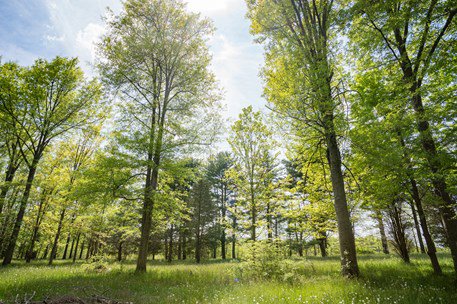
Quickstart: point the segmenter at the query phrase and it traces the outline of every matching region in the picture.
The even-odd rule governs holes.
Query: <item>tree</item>
[[[212,128],[212,124],[218,117],[210,113],[219,97],[213,75],[209,70],[210,57],[206,44],[206,40],[213,30],[211,23],[196,14],[186,12],[184,3],[174,0],[161,1],[157,0],[140,1],[136,0],[125,1],[122,13],[107,20],[108,32],[99,45],[100,60],[98,66],[105,83],[116,91],[121,100],[128,128],[123,128],[125,148],[131,151],[144,168],[145,176],[141,228],[141,235],[137,265],[137,271],[144,272],[146,268],[152,211],[154,207],[160,167],[164,156],[169,156],[179,148],[209,141],[218,128]]]
[[[303,142],[305,138],[317,137],[317,142],[325,144],[331,179],[337,220],[341,259],[342,275],[356,278],[359,274],[354,237],[346,196],[342,166],[342,159],[338,140],[339,130],[341,120],[338,116],[338,108],[344,95],[341,87],[342,79],[336,79],[339,71],[331,49],[337,41],[334,36],[335,20],[338,4],[328,0],[314,1],[303,0],[285,1],[251,1],[247,1],[252,32],[260,37],[258,41],[265,42],[267,54],[264,75],[266,82],[265,93],[274,110],[291,121],[294,132]]]
[[[228,175],[236,186],[238,201],[243,204],[243,208],[248,212],[249,222],[247,226],[250,231],[252,241],[256,241],[257,237],[257,227],[259,227],[266,208],[267,195],[269,186],[273,179],[273,172],[272,168],[269,164],[274,161],[275,155],[271,154],[274,146],[274,141],[271,133],[263,122],[262,115],[260,112],[253,112],[252,106],[244,109],[239,116],[239,120],[233,124],[231,137],[227,140],[232,148],[234,160],[234,165],[230,170]]]
[[[231,194],[231,190],[229,187],[229,182],[226,175],[232,164],[232,160],[231,155],[227,152],[220,152],[215,157],[210,159],[207,168],[207,173],[208,179],[211,184],[218,203],[219,211],[219,225],[221,229],[220,237],[221,247],[221,255],[222,259],[226,259],[226,244],[227,238],[226,234],[228,203]]]
[[[46,149],[52,140],[72,129],[85,125],[93,114],[92,111],[100,99],[101,95],[101,88],[96,81],[87,82],[84,78],[83,73],[77,65],[79,60],[57,57],[51,61],[39,60],[23,73],[23,84],[20,89],[21,97],[17,102],[1,98],[0,103],[0,110],[4,115],[9,117],[8,121],[13,125],[9,126],[17,130],[16,135],[21,143],[21,154],[28,170],[26,182],[20,203],[19,209],[2,265],[10,264],[12,259],[17,240],[20,230],[35,176],[39,163]]]
[[[394,62],[396,68],[401,77],[397,83],[398,87],[405,88],[409,94],[404,100],[415,114],[415,123],[422,152],[431,172],[430,178],[433,186],[435,195],[440,199],[439,208],[446,227],[449,246],[453,259],[455,272],[457,269],[457,223],[455,211],[455,202],[449,192],[449,172],[444,151],[435,137],[430,115],[425,102],[436,85],[445,83],[451,86],[453,81],[441,76],[443,72],[449,76],[453,71],[446,67],[455,65],[455,58],[446,54],[455,52],[455,44],[445,42],[449,39],[454,40],[457,28],[453,21],[457,12],[454,1],[397,1],[372,3],[363,0],[353,2],[353,31],[352,40],[360,46],[361,51],[370,54],[375,54],[384,62]]]

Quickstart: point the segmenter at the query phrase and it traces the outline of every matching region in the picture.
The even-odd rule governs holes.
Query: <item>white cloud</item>
[[[98,39],[102,36],[106,29],[100,24],[90,22],[83,30],[79,30],[76,36],[76,42],[77,46],[83,50],[90,52],[90,57],[91,61],[94,61],[96,53],[95,44]]]
[[[189,10],[197,12],[200,12],[204,14],[208,14],[221,13],[226,12],[235,7],[242,4],[243,0],[187,0]]]

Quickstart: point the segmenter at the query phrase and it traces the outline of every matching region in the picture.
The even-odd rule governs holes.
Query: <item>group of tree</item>
[[[453,0],[394,0],[390,1],[344,0],[246,0],[252,33],[265,48],[264,91],[270,115],[247,106],[232,125],[227,140],[231,151],[217,153],[213,147],[223,129],[219,114],[221,91],[210,67],[211,57],[207,44],[214,30],[211,21],[187,10],[180,0],[127,0],[119,14],[106,19],[107,31],[98,44],[97,80],[86,80],[76,59],[56,58],[51,61],[39,60],[27,68],[10,62],[0,64],[0,167],[4,172],[0,197],[0,255],[5,266],[15,257],[29,262],[34,259],[85,259],[102,254],[113,254],[121,261],[131,255],[137,255],[137,271],[145,271],[148,258],[159,256],[170,262],[175,259],[238,258],[237,245],[247,242],[266,242],[286,248],[288,254],[306,255],[311,247],[325,257],[332,245],[339,246],[342,274],[351,277],[359,276],[357,254],[362,236],[355,237],[359,225],[373,224],[378,228],[377,247],[385,253],[394,250],[408,264],[413,247],[428,255],[435,273],[442,273],[436,249],[449,250],[457,272],[456,164],[457,20],[457,6]]]

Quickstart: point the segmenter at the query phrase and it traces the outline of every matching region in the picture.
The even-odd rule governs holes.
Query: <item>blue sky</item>
[[[102,17],[106,12],[106,7],[110,7],[115,12],[119,12],[121,5],[120,0],[0,0],[0,53],[3,61],[16,61],[21,64],[28,65],[38,58],[51,58],[57,55],[79,57],[82,66],[86,73],[92,76],[96,75],[91,67],[95,54],[93,44],[104,31]],[[224,102],[226,106],[225,118],[234,119],[244,106],[252,105],[257,109],[264,108],[264,102],[261,97],[262,89],[262,84],[258,74],[263,61],[263,55],[262,47],[252,42],[253,38],[249,33],[249,21],[245,18],[246,10],[244,0],[188,0],[188,10],[199,12],[213,20],[217,30],[210,42],[210,47],[213,54],[213,69],[225,92]]]

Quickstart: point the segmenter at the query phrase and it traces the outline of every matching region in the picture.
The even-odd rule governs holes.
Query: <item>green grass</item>
[[[238,263],[213,261],[200,265],[195,265],[190,262],[176,262],[170,265],[163,262],[150,263],[147,274],[135,275],[133,262],[110,264],[110,271],[103,273],[87,272],[78,264],[65,263],[58,261],[55,266],[49,267],[43,262],[36,262],[29,265],[18,262],[7,268],[0,268],[0,300],[13,303],[16,296],[36,292],[35,299],[43,299],[49,296],[69,295],[84,296],[91,294],[103,295],[115,299],[137,303],[367,303],[457,303],[457,284],[453,272],[451,258],[447,255],[439,255],[445,274],[439,277],[432,274],[427,257],[423,255],[413,255],[411,266],[404,264],[397,257],[376,255],[359,257],[362,276],[356,280],[344,279],[338,274],[339,264],[338,258],[312,258],[294,261],[302,270],[302,275],[291,283],[283,281],[258,281],[240,279],[237,283],[234,269]]]

